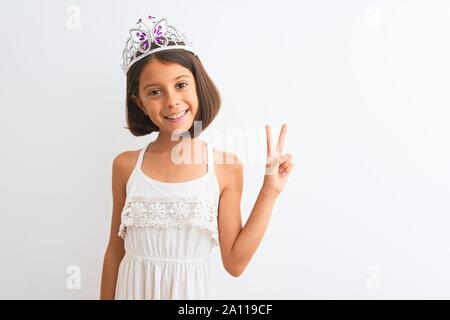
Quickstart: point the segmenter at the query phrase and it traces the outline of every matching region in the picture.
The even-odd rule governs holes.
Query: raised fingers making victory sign
[[[287,124],[283,124],[281,130],[277,143],[275,150],[273,150],[273,145],[272,140],[271,129],[270,125],[266,125],[267,147],[267,155],[265,175],[263,186],[267,187],[271,189],[276,192],[280,193],[283,189],[287,182],[290,173],[293,167],[292,158],[292,154],[283,154],[283,149],[287,128]]]

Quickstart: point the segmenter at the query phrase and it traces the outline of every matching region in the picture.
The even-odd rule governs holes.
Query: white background
[[[186,1],[19,1],[4,2],[0,11],[1,166],[0,299],[95,299],[99,298],[101,270],[108,238],[112,210],[111,167],[113,158],[122,151],[140,149],[155,137],[135,137],[125,128],[125,78],[120,67],[121,53],[129,29],[142,16],[166,17],[192,40],[207,70],[222,94],[223,104],[219,116],[204,134],[205,140],[239,155],[244,162],[249,149],[245,132],[260,133],[257,154],[265,156],[264,124],[272,124],[274,137],[284,121],[289,125],[284,151],[293,153],[295,166],[286,188],[276,203],[266,235],[245,272],[237,279],[225,273],[217,248],[210,259],[219,299],[341,299],[450,298],[449,200],[450,186],[449,98],[450,72],[450,4],[446,1]],[[244,163],[244,191],[241,208],[244,223],[248,217],[262,183],[264,163]],[[211,139],[213,132],[244,141],[244,148],[233,142],[224,147],[219,138]],[[66,285],[74,274],[71,265],[81,272],[80,289]]]

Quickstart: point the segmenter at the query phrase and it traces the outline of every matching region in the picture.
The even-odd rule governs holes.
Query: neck
[[[198,139],[194,138],[193,140],[190,136],[184,136],[172,137],[171,133],[163,132],[160,131],[157,138],[152,142],[150,148],[149,146],[149,151],[160,153],[165,153],[170,154],[175,146],[182,144],[183,146],[190,147],[191,151],[198,143]]]

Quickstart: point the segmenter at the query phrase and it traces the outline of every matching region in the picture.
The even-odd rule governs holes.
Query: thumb
[[[286,161],[290,158],[291,158],[291,154],[287,153],[289,154],[284,155],[280,157],[280,163],[284,163]]]

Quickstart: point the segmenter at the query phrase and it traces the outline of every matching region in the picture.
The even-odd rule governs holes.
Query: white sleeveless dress
[[[134,169],[126,185],[126,200],[121,216],[119,235],[124,239],[125,253],[119,267],[115,295],[115,299],[215,299],[215,287],[212,282],[207,260],[212,249],[218,245],[218,234],[217,219],[220,191],[219,185],[214,169],[213,150],[206,144],[208,168],[207,173],[198,178],[184,182],[169,183],[155,180],[144,174],[141,168],[146,148],[141,149]]]

